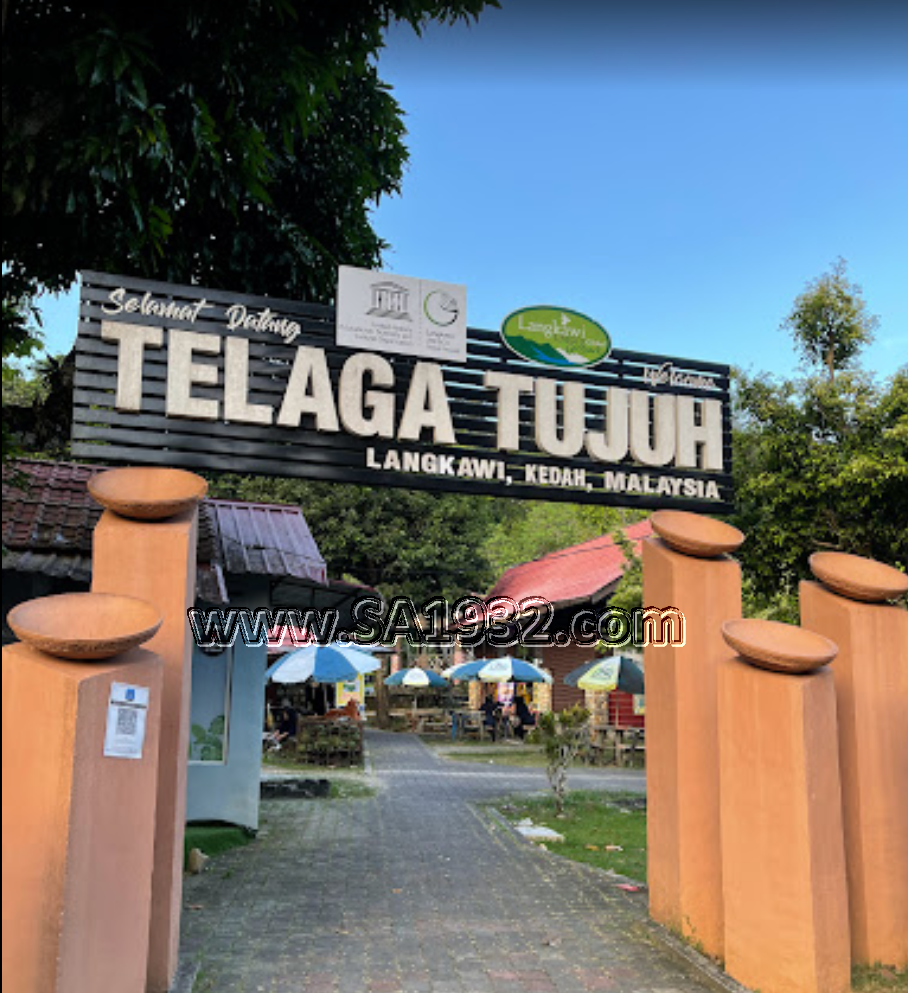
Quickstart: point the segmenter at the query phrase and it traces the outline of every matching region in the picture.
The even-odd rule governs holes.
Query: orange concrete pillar
[[[739,564],[722,553],[737,547],[744,538],[739,531],[709,518],[680,512],[660,511],[652,516],[654,527],[662,537],[643,542],[643,599],[646,607],[677,607],[684,616],[684,645],[645,646],[648,876],[650,916],[701,947],[706,954],[721,958],[723,950],[723,924],[715,664],[728,651],[719,630],[724,619],[741,617],[741,581]]]
[[[771,993],[846,993],[850,988],[849,935],[833,677],[828,666],[803,675],[766,671],[744,662],[732,653],[718,663],[718,697],[726,972],[749,988]]]
[[[853,960],[862,964],[882,963],[903,968],[908,965],[908,613],[902,608],[877,602],[859,602],[812,582],[803,582],[800,589],[802,625],[837,642],[840,651],[832,665],[837,702],[844,830]],[[882,564],[843,555],[834,564],[845,568],[848,577],[875,567],[890,572],[896,588],[908,589],[908,577]],[[820,569],[812,562],[816,576],[827,576],[822,567],[834,553],[819,553]]]
[[[2,674],[3,824],[3,990],[11,993],[141,993],[145,990],[153,851],[162,672],[162,661],[153,653],[137,647],[104,661],[64,661],[22,643],[3,648]],[[119,710],[109,705],[124,696],[124,688],[139,690],[138,705],[146,700],[144,737],[139,756],[111,752],[108,730],[109,711],[116,729]]]
[[[93,496],[107,507],[94,532],[92,590],[115,591],[146,599],[159,610],[164,620],[160,630],[147,646],[164,659],[163,697],[158,774],[155,851],[149,943],[147,983],[150,993],[162,993],[170,988],[178,962],[183,870],[192,643],[186,612],[195,600],[197,525],[197,502],[208,486],[200,476],[178,470],[122,469],[99,474],[88,484]]]

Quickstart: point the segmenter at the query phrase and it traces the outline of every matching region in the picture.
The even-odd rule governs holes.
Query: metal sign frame
[[[342,367],[355,351],[335,344],[335,311],[330,307],[83,271],[74,397],[73,455],[94,460],[278,476],[570,502],[729,513],[733,506],[728,365],[615,349],[595,367],[559,369],[527,361],[506,347],[497,331],[468,328],[467,362],[428,363],[410,356],[380,353],[393,371],[393,386],[362,385],[394,395],[394,425],[400,425],[417,365],[438,366],[455,436],[454,444],[441,443],[420,430],[418,440],[356,436],[340,420],[337,430],[316,430],[312,415],[304,414],[293,428],[275,424],[298,348],[322,350],[336,401]],[[538,419],[545,394],[550,417],[545,436],[558,439],[566,418],[566,389],[576,401],[582,386],[584,434],[602,432],[609,399],[635,396],[639,418],[645,406],[650,423],[643,429],[651,442],[656,435],[657,406],[668,417],[676,402],[655,398],[679,396],[693,433],[696,466],[647,465],[630,455],[608,464],[591,457],[586,447],[568,456],[554,455],[540,448]],[[193,399],[217,401],[220,417],[203,419],[167,412],[173,331],[191,331],[219,341],[217,354],[190,353],[192,382],[183,388]],[[230,346],[239,355],[249,347],[243,396],[248,405],[271,405],[276,413],[269,424],[230,422],[223,417],[226,380],[224,339],[245,338],[249,346]],[[132,397],[124,400],[122,379],[128,363],[121,340],[110,336],[110,324],[122,338],[124,324],[161,329],[161,343],[139,349],[139,380],[133,367]],[[487,385],[487,377],[499,382],[501,376],[533,377],[533,388],[511,395],[520,443],[517,451],[500,449],[503,393]],[[712,434],[710,469],[702,440],[707,407],[703,400],[721,403],[721,458],[717,430]],[[719,410],[712,404],[713,427]]]

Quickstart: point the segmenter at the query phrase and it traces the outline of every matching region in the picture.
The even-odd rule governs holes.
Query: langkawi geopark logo
[[[558,367],[587,367],[595,365],[607,357],[612,346],[608,332],[598,322],[573,310],[552,306],[532,306],[513,311],[503,321],[500,334],[505,344],[518,355],[537,363]]]

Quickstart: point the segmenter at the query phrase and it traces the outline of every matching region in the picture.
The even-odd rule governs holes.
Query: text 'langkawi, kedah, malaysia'
[[[569,501],[723,511],[731,505],[728,366],[611,348],[611,335],[593,319],[566,308],[547,305],[520,308],[505,317],[500,332],[466,328],[464,287],[342,268],[337,308],[84,272],[77,357],[73,454],[97,459]]]

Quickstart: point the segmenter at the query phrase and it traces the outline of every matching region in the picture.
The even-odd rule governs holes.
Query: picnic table
[[[639,726],[619,725],[602,722],[595,722],[590,724],[590,738],[589,747],[593,757],[599,756],[608,751],[613,751],[617,762],[622,762],[626,757],[645,752],[645,729]]]

